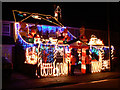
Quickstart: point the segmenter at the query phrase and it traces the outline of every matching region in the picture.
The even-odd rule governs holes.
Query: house
[[[14,34],[14,21],[2,21],[2,57],[5,57],[9,59],[7,60],[11,60],[9,61],[13,63],[14,61],[13,62],[14,58],[14,49],[15,45],[14,38],[13,32]]]
[[[3,53],[2,51],[2,56],[4,56],[8,58],[13,64],[14,66],[15,64],[15,68],[18,67],[18,69],[21,69],[21,71],[24,69],[23,64],[24,66],[25,58],[26,58],[24,49],[20,46],[26,47],[26,44],[21,41],[23,40],[20,40],[20,45],[18,44],[15,45],[15,41],[14,43],[15,37],[15,25],[18,25],[13,21],[3,21],[2,26],[2,49]],[[90,40],[92,34],[96,35],[99,38],[103,41],[104,45],[108,46],[106,45],[108,45],[107,40],[108,42],[107,37],[107,32],[105,31],[97,30],[89,29],[85,29],[85,35],[88,40]],[[43,28],[44,32],[42,32],[43,37],[45,37],[46,39],[51,37],[54,37],[55,39],[56,35],[56,30],[60,27],[56,27],[47,25],[42,25],[40,26],[39,24],[39,28],[43,27],[41,28]],[[72,27],[66,27],[68,30],[69,36],[71,39],[72,40],[76,39],[74,38],[79,38],[80,33],[83,33],[81,32],[80,32],[80,28]],[[49,32],[48,34],[47,29],[51,30],[50,34]],[[48,35],[48,37],[46,38],[46,35]],[[55,27],[55,32],[54,30]],[[39,30],[41,30],[40,28]],[[26,71],[28,71],[27,69]]]

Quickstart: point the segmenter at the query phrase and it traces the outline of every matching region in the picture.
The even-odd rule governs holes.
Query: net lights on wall
[[[56,56],[59,51],[60,53],[60,55],[63,56],[64,54],[63,50],[64,52],[64,48],[66,53],[65,56],[69,51],[68,47],[69,48],[70,47],[65,46],[61,46],[60,44],[60,46],[56,44],[56,45],[51,44],[51,45],[44,44],[40,43],[42,44],[38,43],[41,41],[38,41],[35,43],[39,45],[36,47],[34,47],[26,48],[26,59],[25,63],[29,64],[33,64],[34,65],[38,63],[38,65],[36,66],[40,67],[41,73],[40,71],[41,76],[54,76],[67,75],[68,73],[68,66],[69,58],[66,58],[64,63],[62,62],[60,63],[55,61],[57,60],[54,58],[58,57]],[[48,50],[50,50],[51,47],[53,49],[51,49],[53,52],[53,57],[50,57],[47,56],[47,59],[53,59],[53,62],[49,63],[51,62],[44,63],[44,58],[43,58],[44,56],[44,52],[43,52],[45,49],[45,52],[50,54],[50,56],[52,56],[51,55]],[[37,70],[36,71],[36,75],[39,77]],[[51,37],[50,40],[52,41]]]

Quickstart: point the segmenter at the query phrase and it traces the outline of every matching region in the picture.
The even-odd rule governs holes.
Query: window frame
[[[2,36],[10,36],[10,23],[2,23],[2,32]],[[9,28],[8,31],[5,31],[3,28],[6,27],[4,28],[8,27]],[[5,25],[7,26],[4,26]]]

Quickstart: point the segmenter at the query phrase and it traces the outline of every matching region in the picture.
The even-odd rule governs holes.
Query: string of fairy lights
[[[50,15],[40,14],[39,13],[29,13],[29,12],[23,12],[24,11],[12,10],[13,11],[14,20],[15,20],[15,22],[22,22],[31,17],[35,18],[35,19],[38,19],[41,20],[42,18],[44,20],[54,24],[61,27],[65,27],[58,21],[58,19],[56,19],[56,18]],[[27,17],[21,20],[21,21],[17,21],[16,17],[15,12],[17,12],[20,13],[18,15],[23,17],[23,16],[27,16]],[[53,21],[48,20],[51,18],[51,19],[54,19],[55,21],[58,22],[56,23]],[[30,16],[27,16],[27,14]],[[24,14],[22,15],[22,14]],[[48,19],[48,18],[50,18]],[[58,23],[58,24],[57,23]]]

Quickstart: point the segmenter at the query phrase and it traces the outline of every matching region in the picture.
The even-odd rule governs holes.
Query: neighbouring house
[[[4,21],[3,19],[2,24],[2,57],[6,57],[12,64],[14,61],[14,52],[15,54],[14,49],[15,45],[14,38],[14,21]]]

